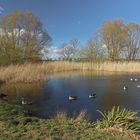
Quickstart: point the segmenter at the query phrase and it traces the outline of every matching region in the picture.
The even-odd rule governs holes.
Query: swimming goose
[[[22,98],[21,104],[24,105],[32,105],[34,103],[32,102],[28,102],[24,100],[26,99]]]
[[[130,81],[133,81],[135,79],[131,78],[130,77]]]
[[[135,78],[134,81],[137,82],[138,82],[138,78]]]
[[[125,91],[129,88],[126,86],[124,86],[123,89]]]
[[[0,98],[3,98],[7,96],[6,94],[2,93],[0,93]]]
[[[69,96],[69,100],[77,100],[77,96]]]
[[[89,98],[96,98],[97,97],[95,93],[93,93],[89,95]]]

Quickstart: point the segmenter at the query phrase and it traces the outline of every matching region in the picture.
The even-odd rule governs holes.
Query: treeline
[[[64,43],[59,47],[60,49],[59,53],[60,57],[59,59],[68,60],[76,59],[81,60],[95,61],[100,60],[109,60],[113,61],[120,60],[126,60],[130,61],[140,59],[140,25],[135,23],[126,23],[120,19],[115,21],[105,21],[102,25],[94,35],[87,43],[85,46],[81,45],[79,41],[75,39],[67,43]],[[47,52],[44,48],[51,45],[52,39],[44,28],[39,18],[34,15],[29,11],[25,12],[25,13],[19,11],[12,13],[1,18],[0,23],[0,64],[5,63],[3,64],[20,63],[30,61],[36,61],[41,60],[44,52],[47,57]]]
[[[62,50],[61,54],[65,54],[65,59],[72,59],[74,58],[84,60],[82,59],[89,60],[109,60],[113,61],[120,60],[126,60],[130,61],[139,59],[140,57],[140,24],[130,23],[125,24],[122,20],[117,20],[115,21],[107,21],[104,23],[102,25],[92,38],[91,38],[85,46],[79,47],[82,45],[79,45],[78,41],[76,41],[74,40],[68,43],[66,43],[61,46]],[[75,42],[74,44],[71,42]]]

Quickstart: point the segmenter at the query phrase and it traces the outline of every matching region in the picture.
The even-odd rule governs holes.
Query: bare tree
[[[85,49],[85,56],[86,56],[88,60],[93,61],[91,60],[96,60],[97,58],[97,49],[93,40],[89,40],[87,45]]]
[[[74,39],[75,40],[72,40],[68,43],[63,43],[60,48],[61,52],[60,50],[60,55],[66,60],[68,60],[73,59],[76,51],[76,47],[77,48],[79,43],[78,40]]]
[[[126,32],[124,31],[125,25],[122,20],[117,20],[113,22],[112,21],[108,21],[103,24],[100,30],[101,36],[102,36],[103,44],[105,44],[108,52],[108,57],[110,60],[114,60],[119,59],[120,52],[121,50],[124,46],[124,39],[126,36]]]
[[[140,52],[140,25],[132,23],[128,23],[130,24],[126,25],[127,34],[126,45],[126,58],[129,60],[135,60],[138,56]]]
[[[41,52],[42,48],[48,44],[51,40],[50,36],[48,34],[43,28],[42,24],[38,17],[34,16],[31,12],[22,13],[21,11],[16,11],[18,12],[15,12],[3,17],[0,24],[0,45],[1,55],[5,55],[9,61],[14,62],[21,60],[27,60],[36,58],[39,59],[40,57]]]
[[[102,44],[102,39],[100,35],[100,32],[96,32],[96,33],[88,42],[85,48],[82,49],[82,54],[83,58],[84,58],[91,61],[102,60],[105,58],[106,53],[106,49]]]

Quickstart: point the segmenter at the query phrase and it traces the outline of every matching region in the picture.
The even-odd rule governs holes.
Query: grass
[[[90,71],[94,70],[99,71],[104,71],[123,72],[140,72],[140,63],[138,62],[73,62],[63,61],[59,61],[57,62],[52,62],[34,63],[27,63],[20,65],[16,64],[18,65],[1,66],[0,69],[0,81],[9,82],[9,83],[14,82],[28,82],[28,83],[32,82],[41,81],[49,79],[49,75],[53,73],[60,72],[69,71],[73,71],[77,70],[82,71]]]
[[[138,132],[136,131],[140,132],[140,118],[138,117],[137,116],[137,112],[135,112],[128,110],[124,109],[120,109],[120,107],[113,107],[111,111],[109,112],[104,112],[104,113],[100,111],[99,112],[103,117],[104,118],[100,121],[101,120],[97,121],[97,123],[96,124],[98,128],[102,128],[115,127],[119,127],[129,130],[135,131]]]
[[[57,113],[57,115],[51,119],[46,120],[37,118],[38,117],[31,117],[27,115],[27,111],[24,111],[23,108],[16,105],[12,105],[7,103],[3,101],[0,101],[0,139],[3,140],[7,140],[5,139],[12,140],[21,140],[25,139],[38,140],[64,140],[68,139],[73,140],[79,140],[77,139],[84,140],[133,140],[137,139],[136,140],[140,139],[140,137],[137,135],[132,127],[126,127],[129,119],[128,119],[130,114],[133,114],[130,123],[129,121],[129,125],[133,125],[135,121],[135,119],[139,120],[140,118],[136,116],[136,114],[130,111],[126,110],[125,111],[117,108],[113,108],[111,112],[106,114],[105,112],[104,116],[106,116],[101,120],[100,121],[100,126],[98,121],[96,122],[89,122],[86,118],[86,113],[85,111],[81,112],[78,116],[71,118],[68,117],[66,113]],[[126,125],[120,125],[123,122],[119,119],[115,119],[115,114],[117,109],[118,110],[117,115],[121,117],[123,113],[121,112],[125,112],[124,115],[128,116],[123,118],[124,122],[123,123]],[[109,125],[101,125],[105,123],[101,123],[107,119],[107,121],[111,121]],[[139,127],[140,128],[138,124],[136,126],[138,131]],[[116,123],[117,125],[118,123],[118,127],[114,127]],[[113,117],[109,117],[113,113]],[[119,130],[121,129],[122,131]]]

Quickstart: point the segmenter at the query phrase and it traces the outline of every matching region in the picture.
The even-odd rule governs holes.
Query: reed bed
[[[74,62],[62,61],[59,61],[55,62],[51,62],[33,63],[26,63],[21,65],[17,64],[18,65],[1,66],[0,69],[0,81],[11,82],[31,82],[47,80],[48,79],[50,74],[58,72],[71,71],[77,71],[75,70],[84,71],[102,71],[121,72],[140,72],[140,62]]]

